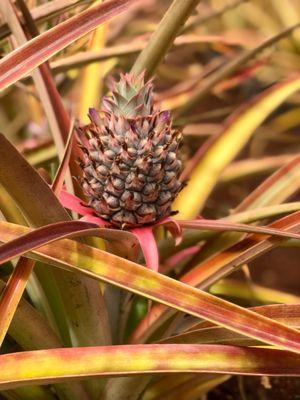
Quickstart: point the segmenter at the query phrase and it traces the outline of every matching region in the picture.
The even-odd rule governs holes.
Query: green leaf
[[[263,236],[259,235],[251,235],[223,252],[216,254],[189,271],[181,277],[181,281],[189,285],[197,286],[204,290],[221,278],[228,275],[238,267],[280,244],[281,239],[267,239]],[[173,311],[166,308],[161,305],[155,305],[150,311],[144,320],[140,323],[131,338],[132,343],[146,340],[165,320],[169,318]],[[299,231],[300,223],[300,211],[276,221],[269,226],[271,227],[294,231]],[[151,320],[151,327],[149,322]]]
[[[82,379],[95,376],[112,376],[155,373],[204,372],[256,375],[261,376],[300,376],[300,356],[284,351],[272,349],[239,347],[218,345],[162,344],[151,344],[153,345],[118,346],[71,348],[57,349],[8,354],[0,356],[0,362],[3,369],[0,378],[0,388],[5,389],[36,383],[52,383],[67,379]]]
[[[132,68],[131,72],[136,75],[140,74],[145,70],[148,78],[152,75],[172,44],[176,36],[180,31],[185,22],[198,4],[200,0],[174,0],[166,13],[160,22],[159,25],[147,45],[140,54]]]
[[[227,330],[223,328],[205,321],[197,324],[194,323],[193,326],[189,328],[187,332],[172,336],[166,339],[160,340],[159,343],[170,343],[193,344],[218,344],[244,346],[244,345],[251,346],[256,346],[261,345],[261,342],[257,341]],[[300,311],[299,304],[295,305],[288,305],[283,304],[279,305],[270,305],[250,308],[254,311],[260,314],[276,320],[293,327],[299,329],[300,325]]]
[[[55,266],[69,270],[81,272],[93,277],[115,285],[192,315],[203,318],[234,331],[262,341],[266,343],[275,345],[281,348],[300,353],[300,332],[279,323],[230,303],[190,286],[150,270],[132,262],[102,251],[68,239],[64,239],[52,244],[46,245],[26,255],[35,259],[45,261]],[[7,242],[29,231],[29,228],[4,222],[0,222],[0,241]]]
[[[139,0],[111,0],[88,9],[63,22],[34,38],[5,57],[0,62],[0,90],[2,90],[18,80],[71,43],[94,29],[100,24],[120,13],[126,10],[132,4]]]
[[[57,297],[52,300],[56,302],[55,317],[68,318],[68,322],[71,326],[74,343],[84,345],[98,345],[110,343],[110,332],[103,298],[99,289],[99,285],[91,279],[62,271],[46,269],[42,272],[49,274],[47,280],[54,279],[63,300],[63,305]],[[0,134],[0,181],[18,206],[31,225],[36,226],[41,226],[56,222],[70,220],[69,216],[49,186],[8,141],[4,136]],[[52,292],[47,294],[51,298]]]

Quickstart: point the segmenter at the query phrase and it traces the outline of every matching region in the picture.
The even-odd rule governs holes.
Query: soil
[[[209,393],[206,400],[300,400],[300,379],[292,377],[285,378],[255,377],[234,377],[232,378]]]

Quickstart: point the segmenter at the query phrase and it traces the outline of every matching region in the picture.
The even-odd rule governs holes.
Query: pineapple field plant
[[[35,400],[138,400],[298,399],[299,394],[300,357],[299,308],[300,179],[299,102],[300,77],[298,72],[300,11],[298,1],[271,2],[266,12],[264,0],[163,0],[44,0],[0,0],[0,35],[2,55],[0,62],[0,288],[0,399]]]

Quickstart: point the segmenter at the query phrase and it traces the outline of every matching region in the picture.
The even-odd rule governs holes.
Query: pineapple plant
[[[79,129],[80,144],[84,154],[81,164],[83,172],[82,186],[90,204],[97,215],[114,226],[122,229],[126,229],[154,223],[160,219],[175,214],[171,209],[171,204],[183,186],[179,178],[181,170],[181,162],[178,156],[178,149],[182,136],[180,132],[172,127],[172,121],[168,111],[156,110],[154,106],[153,89],[152,81],[144,82],[144,75],[121,74],[119,82],[114,81],[111,95],[103,100],[101,114],[95,109],[90,109],[89,116],[91,123]]]
[[[254,5],[248,23],[248,2],[237,0],[222,10],[210,2],[194,0],[147,1],[129,0],[107,0],[94,5],[50,1],[0,0],[2,53],[20,47],[0,59],[0,121],[3,125],[0,136],[0,342],[1,350],[0,399],[88,400],[187,399],[236,397],[243,392],[252,397],[289,398],[299,391],[295,379],[300,376],[299,296],[272,288],[273,283],[291,284],[296,291],[293,246],[299,247],[300,207],[296,197],[299,186],[300,155],[295,154],[299,124],[297,98],[286,99],[300,89],[300,77],[294,74],[296,57],[284,57],[284,74],[281,54],[292,56],[297,44],[297,35],[288,44],[287,37],[299,24],[285,28],[277,34],[266,24],[253,25]],[[89,106],[96,105],[108,70],[116,74],[115,66],[133,72],[120,76],[99,110],[89,109],[90,124],[78,128],[82,150],[81,170],[77,164],[78,146],[73,146],[72,122],[64,105],[75,110],[79,119],[83,119]],[[183,126],[189,163],[182,173],[179,152],[181,134],[173,126],[169,112],[159,110],[153,98],[153,83],[146,81],[159,68],[160,98],[172,107],[177,124]],[[243,17],[242,25],[235,28],[240,43],[227,38],[228,19],[220,15],[239,5],[238,18]],[[134,4],[139,8],[103,30],[98,24]],[[285,36],[285,42],[275,47],[271,65],[265,56],[261,64],[254,56]],[[37,125],[54,134],[35,142],[31,125],[33,115]],[[85,203],[80,188],[72,185],[67,169],[69,164],[72,176],[80,176],[90,205]],[[73,241],[72,236],[96,235],[104,240]],[[89,41],[85,37],[69,49],[61,50],[92,30],[97,29]],[[27,77],[39,64],[54,56],[54,60],[33,73],[33,82]],[[227,277],[242,267],[246,274],[232,279]],[[279,280],[293,267],[292,282]],[[209,37],[207,43],[199,45],[197,33]],[[245,28],[253,35],[252,47],[245,37]],[[150,30],[160,15],[162,20],[150,37]],[[280,15],[280,6],[274,3],[271,15]],[[206,13],[215,20],[213,26],[201,17]],[[180,213],[177,220],[165,217],[173,214],[172,207]],[[190,184],[180,194],[185,178]],[[198,218],[200,212],[215,219]],[[143,49],[131,65],[138,48]],[[46,170],[40,175],[36,169],[42,166]],[[251,272],[257,261],[261,267]],[[268,32],[272,36],[260,43]],[[182,26],[192,13],[192,19]],[[70,74],[67,69],[79,71]]]

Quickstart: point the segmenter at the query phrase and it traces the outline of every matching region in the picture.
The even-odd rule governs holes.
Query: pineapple
[[[173,129],[169,112],[165,111],[154,110],[153,85],[151,81],[144,84],[144,75],[134,76],[130,74],[122,74],[118,83],[113,81],[112,95],[103,99],[101,115],[94,109],[89,110],[90,125],[79,128],[79,141],[84,154],[80,164],[83,170],[82,186],[90,206],[94,209],[95,213],[115,227],[123,229],[128,229],[154,223],[160,219],[174,214],[171,210],[171,204],[183,186],[179,179],[181,168],[181,162],[178,158],[177,153],[181,138],[181,133]]]

